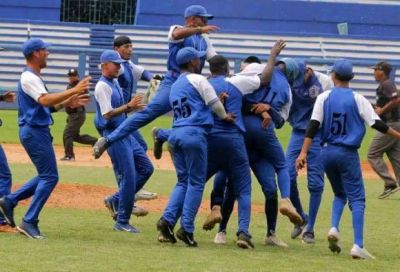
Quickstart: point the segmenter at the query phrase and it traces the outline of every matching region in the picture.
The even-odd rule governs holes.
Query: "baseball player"
[[[176,57],[176,62],[179,66],[181,74],[177,80],[172,86],[170,94],[170,101],[174,114],[172,130],[169,140],[169,144],[177,174],[178,182],[171,195],[169,202],[157,224],[157,228],[166,239],[173,244],[177,241],[172,230],[180,216],[181,218],[181,227],[177,232],[177,237],[190,247],[196,247],[197,243],[194,239],[194,220],[200,205],[206,180],[207,166],[207,132],[213,124],[213,118],[210,109],[221,119],[225,121],[233,122],[232,116],[226,113],[224,108],[215,91],[206,78],[198,74],[202,58],[206,55],[206,51],[198,51],[190,46],[179,50]]]
[[[86,134],[80,135],[80,129],[84,123],[86,118],[86,111],[84,106],[76,108],[66,107],[65,110],[67,114],[67,119],[65,128],[63,134],[63,140],[65,156],[59,160],[64,161],[75,161],[75,155],[73,151],[73,142],[75,141],[82,144],[94,145],[97,140],[98,139],[94,137]],[[69,69],[67,74],[69,82],[67,89],[73,88],[78,84],[79,80],[79,75],[77,69]]]
[[[3,149],[0,143],[0,197],[10,194],[11,190],[12,180],[12,175]],[[0,101],[8,103],[11,103],[15,101],[15,96],[16,96],[14,92],[4,92],[6,93],[0,95]],[[6,220],[4,218],[0,212],[0,232],[3,231],[9,231],[9,227]],[[0,128],[2,124],[2,121],[0,118]],[[0,51],[4,49],[0,48]]]
[[[112,162],[119,189],[118,193],[114,195],[110,201],[112,216],[117,212],[115,220],[114,230],[123,231],[130,233],[137,233],[140,231],[133,226],[129,222],[133,206],[134,196],[138,189],[142,187],[147,180],[149,176],[143,176],[141,172],[137,171],[138,163],[147,157],[143,149],[134,137],[130,136],[120,141],[111,147],[108,152]],[[142,108],[141,100],[143,98],[138,94],[127,103],[125,103],[122,90],[119,85],[117,80],[120,67],[124,61],[116,51],[112,50],[105,50],[100,57],[102,75],[95,87],[96,108],[95,123],[96,128],[102,136],[108,135],[120,124],[126,119],[128,112]]]
[[[387,135],[377,132],[373,139],[369,148],[367,157],[371,166],[384,182],[384,189],[378,198],[383,199],[400,190],[400,143]],[[392,66],[386,62],[379,62],[373,67],[375,80],[379,83],[376,93],[377,99],[375,109],[376,113],[390,126],[397,130],[400,130],[400,107],[398,102],[399,98],[399,93],[394,82],[390,77],[392,70]],[[395,177],[392,176],[388,169],[383,157],[384,154],[386,154],[392,166]]]
[[[325,172],[331,184],[334,194],[331,222],[332,226],[328,233],[329,249],[335,253],[340,253],[341,249],[339,242],[339,225],[345,204],[348,202],[352,215],[354,238],[354,244],[349,254],[354,258],[369,259],[375,259],[364,247],[363,238],[365,199],[365,192],[360,164],[359,156],[357,151],[360,146],[366,130],[364,123],[385,134],[400,139],[400,133],[389,127],[381,121],[369,102],[361,95],[349,88],[349,83],[354,76],[351,61],[344,59],[337,59],[334,64],[332,71],[332,78],[335,87],[330,91],[324,92],[317,97],[301,151],[296,161],[296,169],[303,169],[307,160],[307,154],[314,137],[320,128],[322,149],[321,156]]]
[[[177,25],[171,26],[168,36],[169,44],[169,55],[167,65],[168,71],[161,83],[156,95],[143,111],[138,112],[129,117],[123,124],[111,134],[104,138],[100,138],[94,147],[93,151],[95,158],[100,157],[107,147],[117,141],[129,135],[140,128],[146,125],[158,117],[170,111],[171,107],[169,103],[169,94],[172,84],[176,81],[180,74],[179,66],[176,61],[176,54],[181,48],[188,47],[192,47],[200,51],[205,51],[207,54],[202,57],[198,68],[200,73],[204,66],[205,60],[217,55],[206,33],[217,31],[219,28],[216,26],[208,25],[208,20],[214,17],[208,13],[204,7],[197,5],[192,5],[185,9],[185,27]]]
[[[146,70],[141,66],[134,64],[131,60],[132,52],[133,54],[132,42],[130,38],[126,36],[119,36],[114,41],[113,46],[115,51],[118,52],[122,59],[125,60],[121,65],[118,78],[118,82],[122,90],[125,103],[128,103],[136,92],[136,85],[139,80],[150,81],[153,76],[150,72]],[[141,175],[150,177],[154,168],[150,160],[147,156],[141,157],[137,156],[135,163],[141,166],[137,168],[138,174]],[[141,199],[149,200],[157,198],[157,194],[141,189],[135,194],[135,200],[143,200]],[[146,154],[147,149],[147,145],[139,131],[132,132],[134,137],[145,151],[139,154]],[[132,212],[135,216],[144,216],[148,214],[148,212],[145,208],[135,205]],[[112,204],[111,202],[114,198],[106,197],[105,202],[107,207],[117,207],[116,203]],[[117,197],[113,200],[117,201]]]
[[[288,121],[292,127],[292,131],[288,147],[286,153],[286,158],[289,169],[291,184],[290,198],[297,211],[303,218],[303,225],[295,225],[291,235],[292,240],[297,237],[303,232],[306,223],[307,225],[302,237],[303,242],[310,244],[315,243],[314,227],[321,200],[324,184],[324,174],[320,156],[321,151],[319,133],[315,136],[308,154],[307,174],[308,188],[310,194],[309,205],[309,215],[307,216],[302,207],[297,186],[297,174],[295,162],[301,150],[301,147],[304,140],[306,130],[316,98],[319,94],[333,87],[333,83],[329,76],[325,75],[306,66],[305,62],[299,62],[299,74],[292,86],[293,102],[290,109]]]
[[[22,200],[33,197],[30,205],[21,223],[17,228],[18,231],[30,238],[37,239],[43,238],[38,226],[38,222],[39,214],[58,181],[58,174],[55,155],[52,143],[52,138],[49,127],[53,122],[51,111],[57,110],[64,106],[80,106],[88,102],[88,97],[85,93],[89,86],[90,76],[80,82],[72,89],[57,93],[48,93],[47,89],[40,75],[41,69],[46,67],[49,52],[48,50],[49,44],[38,38],[33,38],[26,41],[22,46],[22,51],[28,65],[22,74],[18,86],[18,102],[19,106],[18,115],[19,134],[20,140],[25,149],[36,168],[38,175],[30,180],[13,193],[6,195],[0,199],[0,212],[9,225],[14,227],[15,223],[13,214],[15,206]]]

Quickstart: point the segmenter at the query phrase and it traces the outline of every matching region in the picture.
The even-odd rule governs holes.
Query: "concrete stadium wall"
[[[61,0],[0,0],[0,18],[7,19],[20,19],[39,20],[56,21],[60,21],[60,16]]]
[[[192,4],[200,4],[206,7],[208,11],[217,17],[211,22],[221,27],[225,30],[230,30],[241,32],[291,33],[309,35],[338,35],[337,24],[347,22],[349,27],[349,35],[375,38],[383,37],[391,39],[400,39],[400,21],[397,16],[400,12],[400,5],[385,4],[387,5],[352,3],[282,0],[277,1],[255,0],[251,1],[243,0],[226,0],[222,1],[208,0],[138,0],[136,14],[136,25],[142,25],[161,26],[184,23],[183,14],[186,7]]]

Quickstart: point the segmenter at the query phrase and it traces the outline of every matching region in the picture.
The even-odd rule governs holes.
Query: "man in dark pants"
[[[80,135],[80,129],[84,123],[86,118],[85,113],[85,108],[86,107],[82,106],[77,108],[71,109],[73,108],[66,107],[65,110],[68,116],[67,119],[66,126],[63,133],[63,140],[65,152],[65,156],[60,160],[65,161],[75,161],[75,155],[73,151],[73,141],[83,144],[92,145],[97,141],[97,138],[86,134]],[[76,86],[79,81],[79,75],[77,69],[70,69],[67,74],[68,75],[69,83],[66,89],[70,89]]]
[[[400,142],[397,140],[389,136],[379,132],[377,132],[372,141],[368,151],[368,160],[373,169],[384,181],[384,191],[378,196],[379,200],[387,197],[400,189]],[[378,63],[373,67],[374,71],[374,76],[379,85],[376,92],[377,98],[375,109],[375,111],[380,117],[380,118],[390,126],[399,131],[400,129],[400,109],[398,101],[399,99],[399,93],[394,83],[390,78],[390,75],[392,68],[390,64],[382,61]],[[394,170],[395,178],[391,175],[383,158],[385,152]]]

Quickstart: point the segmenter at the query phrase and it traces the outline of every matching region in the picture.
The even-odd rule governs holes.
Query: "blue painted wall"
[[[60,16],[61,0],[0,0],[0,18],[7,19],[22,19],[37,20],[56,21],[60,21]]]
[[[144,25],[161,26],[184,23],[183,14],[186,7],[192,4],[200,4],[206,7],[208,11],[216,16],[212,23],[220,26],[225,30],[230,30],[238,32],[267,32],[303,34],[338,35],[337,24],[344,22],[349,23],[349,35],[354,36],[396,38],[400,38],[400,22],[398,18],[400,11],[400,5],[380,5],[324,2],[316,2],[288,0],[254,0],[250,1],[244,0],[138,0],[136,25]]]

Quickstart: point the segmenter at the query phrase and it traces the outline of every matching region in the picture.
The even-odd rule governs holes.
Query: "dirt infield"
[[[76,161],[72,162],[65,162],[58,160],[64,156],[62,146],[54,146],[58,163],[59,165],[78,166],[106,167],[112,167],[111,162],[109,157],[107,153],[104,153],[100,159],[96,160],[91,156],[92,151],[91,147],[81,146],[74,147],[75,157],[76,155]],[[7,156],[9,163],[31,163],[30,159],[23,148],[21,144],[2,144]],[[155,168],[155,169],[170,170],[175,170],[169,153],[165,151],[161,160],[155,160],[153,156],[152,151],[147,151],[148,154]],[[367,162],[362,162],[362,169],[364,178],[369,179],[377,179],[379,178],[371,168]],[[299,175],[306,175],[305,171],[301,171]]]
[[[105,210],[104,202],[103,201],[105,197],[114,193],[115,189],[107,187],[94,185],[66,184],[59,183],[56,187],[51,196],[46,204],[47,207],[64,208],[70,208],[92,210]],[[164,196],[159,196],[157,199],[149,201],[139,201],[138,205],[147,209],[152,212],[162,212],[167,204],[168,198]],[[201,205],[200,210],[201,213],[209,213],[209,200],[204,200]],[[263,205],[254,204],[251,211],[258,212],[263,212]],[[22,205],[27,205],[30,200],[26,200],[19,203]],[[13,191],[19,187],[17,186],[13,186]]]
[[[92,148],[84,146],[78,146],[74,147],[74,151],[76,160],[72,162],[68,161],[60,161],[59,159],[64,156],[64,150],[62,146],[55,145],[54,147],[56,155],[58,165],[79,166],[106,167],[111,167],[111,161],[106,151],[99,160],[95,160],[94,157],[90,154],[92,154]],[[9,163],[32,163],[28,156],[22,145],[18,144],[2,144],[6,154]],[[149,151],[148,154],[153,163],[153,164],[156,169],[169,170],[174,170],[173,164],[170,157],[168,152],[164,152],[162,160],[155,160],[153,156],[151,151]]]
[[[101,186],[75,184],[75,185],[59,183],[46,205],[50,207],[57,207],[83,209],[98,210],[105,209],[103,201],[104,197],[113,193],[116,191],[112,188]],[[111,167],[111,161],[106,153],[98,160],[94,160],[92,156],[90,147],[75,147],[76,161],[72,162],[63,162],[58,160],[64,155],[62,146],[55,146],[56,157],[59,165],[103,167]],[[32,163],[22,146],[18,144],[3,144],[9,163]],[[140,202],[140,206],[147,208],[150,212],[162,212],[167,203],[168,198],[161,195],[158,199],[151,201],[144,201]],[[173,170],[173,165],[168,152],[165,152],[161,160],[155,160],[150,151],[148,153],[156,169]],[[367,163],[363,162],[362,166],[364,178],[378,178]],[[204,200],[199,211],[204,213],[209,211],[209,200]],[[264,212],[263,205],[252,204],[252,212]],[[26,205],[27,201],[20,203]],[[301,175],[306,174],[303,171]],[[17,188],[15,186],[13,190]]]

